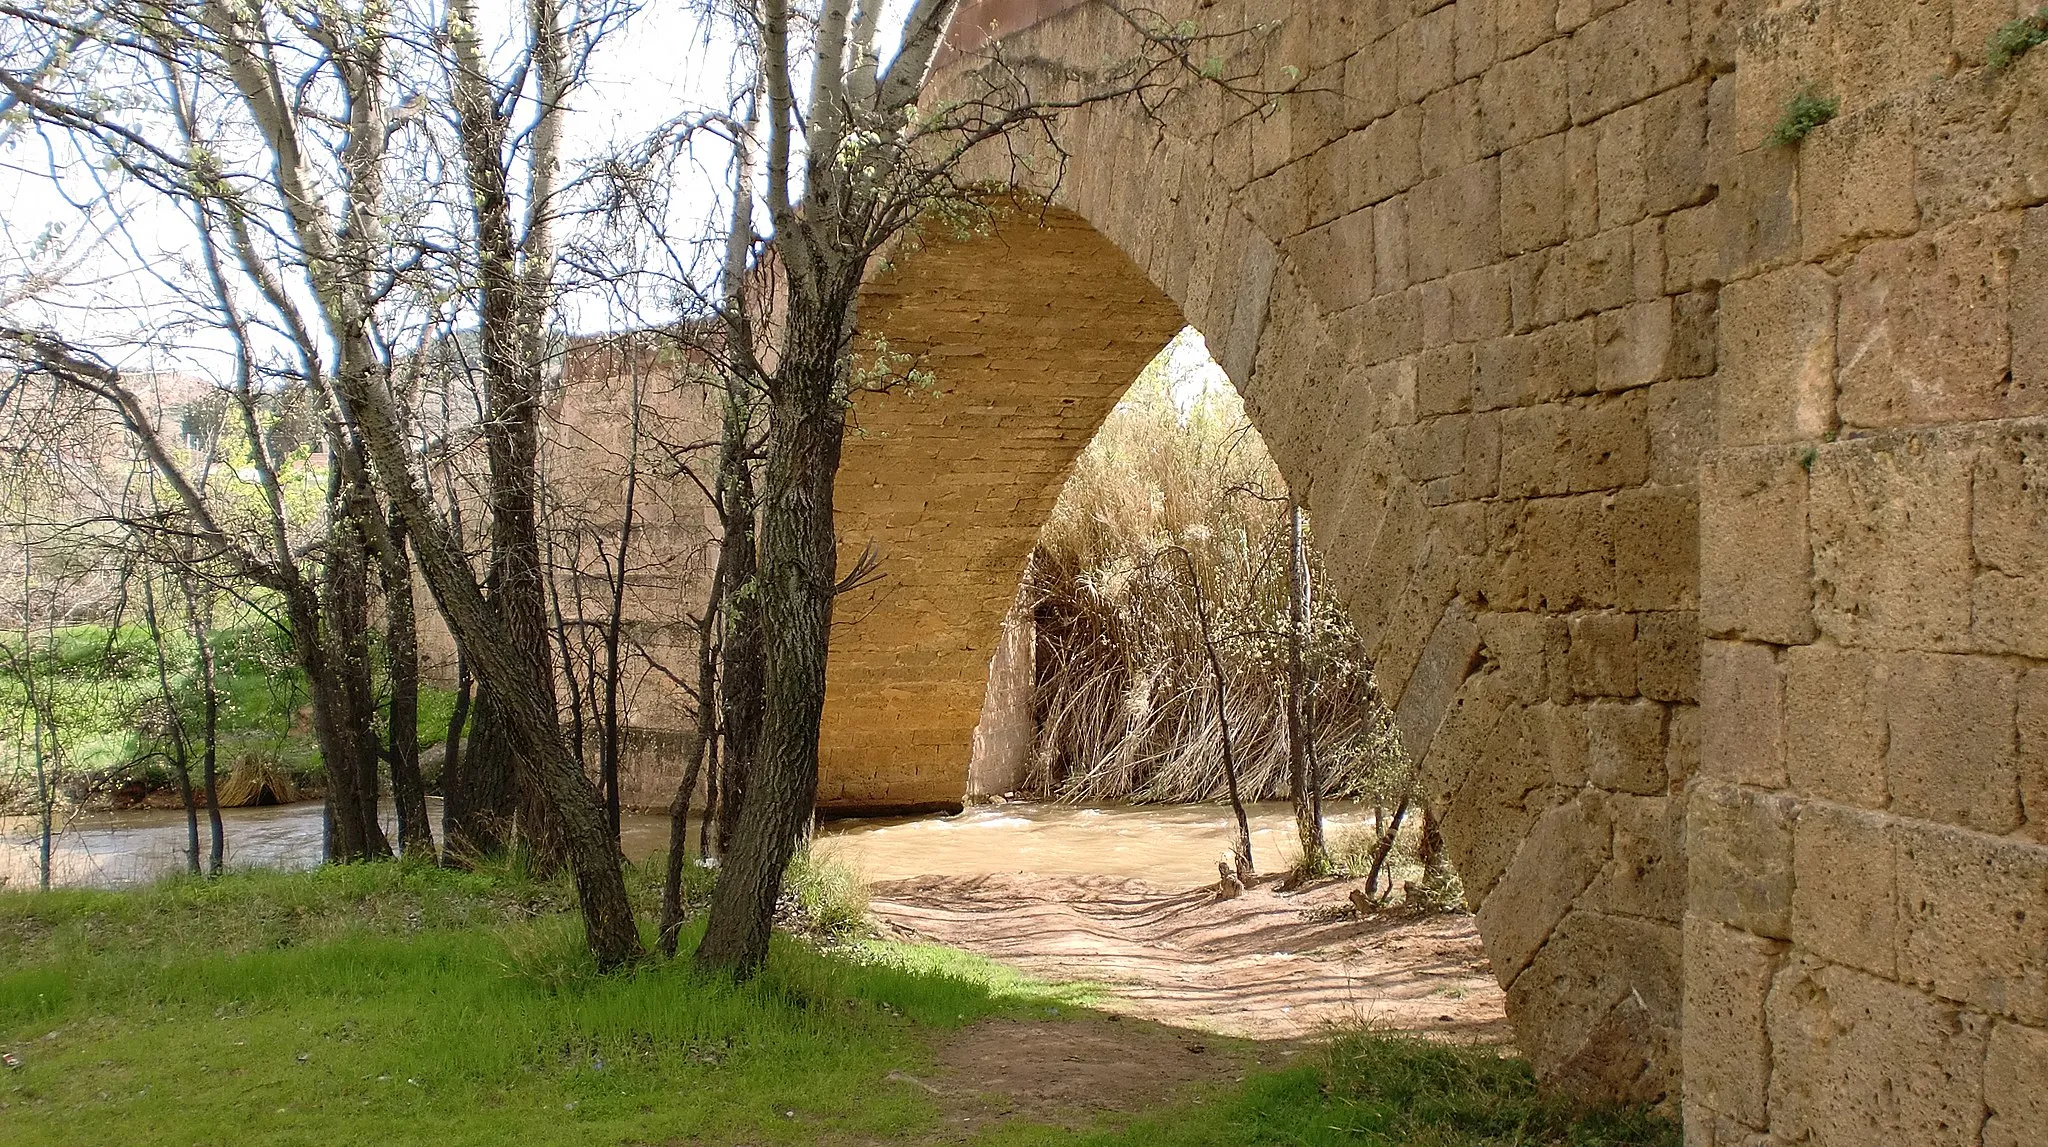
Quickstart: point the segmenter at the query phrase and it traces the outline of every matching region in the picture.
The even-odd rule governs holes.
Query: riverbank
[[[1493,1143],[1672,1144],[1669,1127],[1636,1114],[1577,1118],[1535,1096],[1524,1067],[1489,1052],[1349,1036],[1331,1044],[1235,1040],[1103,1013],[1096,990],[1040,980],[954,949],[882,939],[835,943],[778,935],[767,974],[742,988],[696,978],[683,961],[601,978],[586,964],[567,883],[390,864],[174,881],[125,892],[0,893],[0,1046],[21,1065],[0,1072],[0,1111],[11,1144],[327,1143],[360,1140],[455,1144],[796,1143],[1184,1144]],[[635,867],[631,886],[646,918],[653,873]]]

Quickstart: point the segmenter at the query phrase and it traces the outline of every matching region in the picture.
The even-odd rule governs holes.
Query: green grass
[[[464,874],[397,863],[290,873],[249,873],[207,882],[185,877],[133,892],[0,893],[0,1046],[22,1056],[20,1070],[0,1073],[0,1121],[7,1144],[320,1144],[370,1142],[457,1144],[797,1143],[924,1139],[941,1125],[935,1098],[889,1073],[929,1074],[933,1036],[994,1014],[1054,1022],[1090,1002],[1086,987],[1046,985],[956,950],[864,940],[816,945],[778,935],[767,972],[745,987],[693,975],[686,960],[603,977],[589,967],[566,882],[534,882],[511,870]],[[1342,1041],[1327,1059],[1210,1092],[1177,1108],[1076,1133],[1013,1121],[986,1132],[994,1144],[1210,1145],[1271,1144],[1675,1144],[1671,1128],[1641,1115],[1578,1118],[1537,1094],[1523,1065],[1482,1052],[1363,1037]],[[633,871],[631,885],[645,921],[656,868]],[[705,876],[693,873],[692,900],[702,900]]]

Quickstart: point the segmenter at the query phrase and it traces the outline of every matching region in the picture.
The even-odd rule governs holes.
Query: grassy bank
[[[0,1046],[20,1056],[22,1067],[0,1073],[0,1115],[8,1144],[376,1142],[454,1144],[776,1143],[926,1141],[941,1127],[940,1100],[900,1078],[930,1072],[934,1037],[999,1014],[1055,1022],[1086,1002],[1084,989],[1040,984],[954,950],[870,941],[828,947],[779,936],[767,974],[743,988],[696,978],[682,961],[606,978],[589,971],[567,887],[506,873],[464,874],[389,864],[295,874],[248,873],[209,883],[183,879],[136,892],[0,893]],[[1231,1092],[1125,1124],[1080,1133],[1011,1122],[982,1139],[1002,1144],[1671,1143],[1668,1128],[1638,1118],[1578,1120],[1536,1098],[1521,1065],[1489,1056],[1379,1040],[1348,1040],[1319,1063],[1253,1078]],[[636,896],[652,891],[636,872]]]

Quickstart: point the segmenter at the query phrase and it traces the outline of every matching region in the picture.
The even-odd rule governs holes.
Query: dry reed
[[[1237,396],[1190,330],[1148,367],[1079,459],[1028,566],[1024,591],[1034,610],[1039,642],[1036,731],[1029,788],[1057,800],[1166,802],[1220,799],[1226,789],[1216,696],[1206,669],[1190,566],[1208,600],[1227,685],[1229,725],[1246,796],[1263,800],[1287,795],[1288,753],[1284,715],[1288,598],[1286,489]],[[1389,713],[1377,697],[1358,637],[1328,591],[1322,564],[1311,554],[1312,613],[1304,648],[1314,737],[1329,795],[1383,797],[1405,774]]]

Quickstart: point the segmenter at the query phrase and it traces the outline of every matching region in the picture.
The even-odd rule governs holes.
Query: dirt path
[[[1341,1027],[1415,1031],[1466,1041],[1506,1043],[1502,992],[1494,983],[1470,917],[1385,915],[1359,920],[1348,911],[1351,882],[1325,882],[1288,894],[1263,885],[1234,900],[1217,901],[1209,890],[1172,893],[1133,879],[1006,874],[970,877],[921,877],[871,885],[873,916],[899,934],[974,951],[1043,978],[1104,984],[1108,1010],[1181,1028],[1260,1040],[1298,1040]]]

